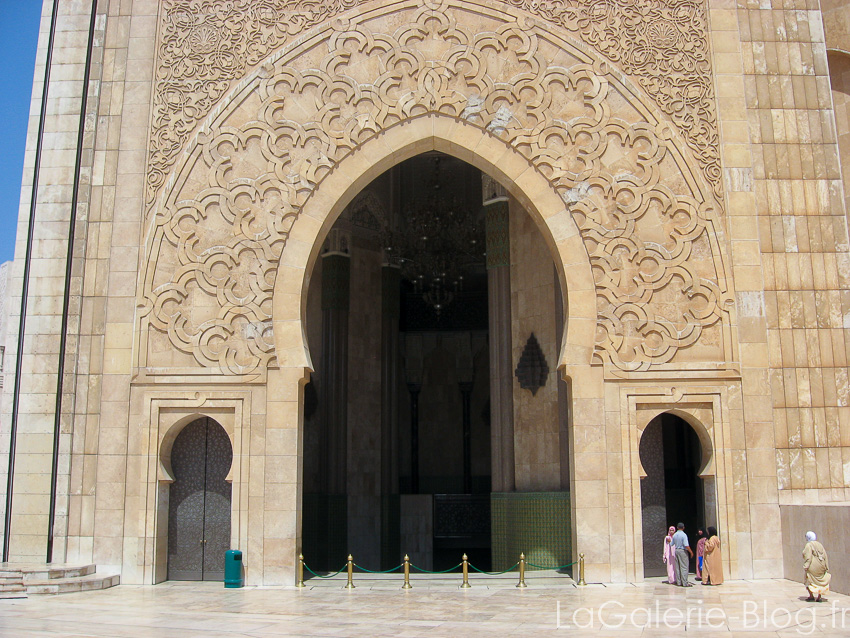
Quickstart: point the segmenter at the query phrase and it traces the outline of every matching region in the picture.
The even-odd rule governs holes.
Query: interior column
[[[328,559],[333,564],[346,555],[347,531],[347,517],[346,486],[347,482],[348,340],[350,290],[350,267],[349,244],[347,236],[338,230],[332,230],[322,256],[322,373],[320,393],[323,412],[322,427],[327,438],[324,453],[321,482],[326,483],[324,492],[328,495],[327,507]]]
[[[382,269],[382,335],[381,358],[381,484],[382,506],[381,541],[382,569],[394,565],[399,553],[399,474],[398,413],[400,288],[401,282],[400,269],[385,260]]]
[[[511,324],[510,257],[508,198],[505,189],[486,174],[482,174],[483,203],[486,217],[486,231],[490,364],[490,414],[491,426],[492,492],[512,492],[515,487],[513,416],[513,384]]]

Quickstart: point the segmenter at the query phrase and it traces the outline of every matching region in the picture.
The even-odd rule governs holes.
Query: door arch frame
[[[626,554],[632,582],[644,581],[641,486],[640,479],[647,475],[640,460],[640,439],[647,426],[658,416],[668,413],[679,417],[693,429],[699,438],[702,450],[702,461],[698,476],[704,481],[703,489],[706,500],[713,496],[713,508],[706,502],[706,525],[713,525],[717,527],[724,543],[723,563],[727,574],[732,578],[738,578],[738,546],[733,474],[732,429],[732,411],[740,410],[740,381],[731,380],[728,386],[699,386],[683,389],[653,386],[621,388],[621,396],[628,405],[629,427],[623,432],[628,438],[629,455],[624,455],[624,481],[626,533],[632,540],[626,542]]]
[[[273,296],[273,331],[279,368],[313,369],[305,331],[307,298],[311,273],[328,233],[347,205],[372,181],[391,167],[427,151],[440,151],[469,163],[499,182],[525,209],[535,222],[554,259],[563,297],[565,337],[557,365],[566,376],[572,377],[591,363],[597,319],[595,286],[589,256],[569,207],[528,159],[485,130],[446,116],[431,113],[404,122],[404,126],[395,126],[365,143],[342,161],[338,169],[329,174],[307,202],[291,229],[278,267]]]
[[[170,452],[175,438],[184,427],[198,418],[208,417],[216,421],[227,433],[233,452],[231,466],[226,480],[232,484],[231,501],[231,548],[244,550],[248,533],[248,491],[250,464],[249,446],[251,430],[252,390],[217,389],[198,387],[196,391],[139,391],[144,407],[141,415],[139,468],[131,458],[128,464],[128,479],[135,474],[139,480],[134,491],[138,492],[140,531],[137,540],[140,545],[137,563],[134,554],[126,553],[122,573],[135,574],[134,582],[157,584],[167,579],[168,522],[168,489],[174,479],[170,467]],[[132,555],[133,563],[127,561]]]
[[[430,113],[391,127],[347,156],[310,197],[290,230],[277,272],[273,297],[273,332],[279,369],[269,369],[268,385],[289,384],[286,394],[296,399],[288,418],[295,418],[300,442],[303,436],[303,389],[313,368],[306,335],[307,297],[312,269],[330,230],[347,205],[374,179],[394,165],[427,151],[436,150],[456,157],[476,167],[504,186],[533,219],[553,258],[562,294],[564,330],[558,364],[559,372],[570,384],[574,401],[601,399],[604,395],[602,370],[591,367],[597,322],[595,286],[589,256],[569,207],[548,181],[528,159],[486,130],[440,114]],[[573,552],[580,541],[575,498],[571,501]],[[575,449],[570,425],[570,473],[575,478]],[[300,499],[298,505],[296,554],[301,551]],[[582,487],[571,480],[571,493]]]

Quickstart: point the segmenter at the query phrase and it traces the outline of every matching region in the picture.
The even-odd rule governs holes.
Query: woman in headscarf
[[[696,580],[701,581],[703,577],[704,552],[704,548],[706,541],[705,532],[701,528],[697,530],[697,540],[698,538],[696,553]]]
[[[676,584],[674,567],[676,562],[676,551],[672,543],[672,537],[676,530],[675,526],[670,526],[668,529],[668,533],[664,540],[663,553],[663,562],[667,565],[668,579],[668,584]]]
[[[828,593],[831,576],[829,571],[827,554],[822,544],[818,541],[814,532],[810,531],[805,534],[807,542],[803,550],[803,558],[805,573],[805,584],[809,595],[806,601],[813,601],[822,602],[822,594]]]
[[[703,576],[702,585],[720,585],[724,582],[722,563],[721,544],[715,527],[708,527],[708,537],[705,542],[704,549]]]

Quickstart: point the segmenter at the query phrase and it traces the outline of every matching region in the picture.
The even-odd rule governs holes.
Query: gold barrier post
[[[579,561],[579,580],[577,584],[579,586],[586,586],[587,584],[585,580],[585,554],[580,552]]]
[[[299,554],[298,570],[297,577],[297,582],[296,587],[303,588],[305,587],[304,580],[304,559],[303,554]]]
[[[409,556],[406,554],[404,557],[404,583],[401,589],[411,589],[412,587],[409,580],[410,567],[410,563]]]
[[[348,578],[347,585],[344,587],[347,589],[351,589],[355,588],[353,581],[353,568],[354,564],[353,562],[353,558],[350,553],[348,556],[347,568],[347,572]]]
[[[519,563],[519,581],[516,587],[519,588],[523,588],[527,587],[524,577],[525,573],[525,558],[524,553],[521,553]]]
[[[468,556],[464,553],[462,558],[462,562],[463,582],[460,588],[469,588],[471,587],[468,581]]]

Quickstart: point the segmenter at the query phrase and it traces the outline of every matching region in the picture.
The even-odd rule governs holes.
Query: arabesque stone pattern
[[[783,567],[762,540],[781,531],[779,504],[839,501],[848,497],[847,315],[848,238],[835,118],[847,118],[834,108],[819,6],[770,7],[714,0],[643,0],[634,3],[467,0],[306,2],[278,0],[98,1],[80,182],[61,429],[56,560],[95,562],[121,569],[124,584],[165,579],[170,445],[181,427],[201,414],[219,420],[233,444],[232,545],[244,551],[248,583],[291,584],[301,540],[303,386],[316,362],[305,339],[308,283],[326,233],[356,194],[387,168],[425,151],[438,150],[467,161],[499,181],[529,218],[512,221],[513,250],[548,250],[555,266],[539,258],[539,277],[515,268],[515,357],[532,331],[542,338],[549,369],[569,381],[569,481],[575,549],[585,552],[594,581],[642,580],[639,436],[655,415],[673,410],[693,425],[704,448],[703,481],[710,485],[732,577],[781,577]],[[61,2],[52,64],[31,276],[20,407],[11,547],[14,558],[37,561],[43,557],[62,294],[90,8]],[[517,488],[542,491],[562,488],[556,414],[542,427],[515,430]],[[45,2],[27,159],[31,168],[51,3]],[[13,284],[19,291],[29,209],[23,206]],[[556,350],[554,307],[558,282],[563,290],[564,333]],[[536,408],[515,400],[518,418]],[[3,413],[2,434],[8,441],[9,413]]]

